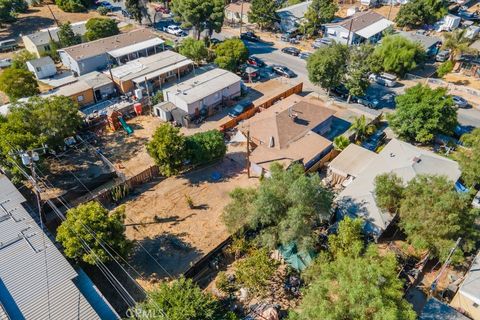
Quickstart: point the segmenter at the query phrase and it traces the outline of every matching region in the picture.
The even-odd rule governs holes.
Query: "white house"
[[[367,11],[365,12],[359,12],[355,14],[350,18],[336,23],[325,24],[325,33],[324,37],[334,40],[336,42],[344,44],[353,45],[360,44],[365,42],[372,43],[376,43],[381,39],[383,31],[393,25],[392,21],[388,20],[381,15],[372,11]]]
[[[41,58],[33,60],[27,61],[26,63],[28,70],[32,72],[35,76],[38,79],[42,79],[50,77],[56,74],[57,70],[54,61],[48,56],[46,56]]]
[[[295,30],[300,24],[312,1],[305,1],[298,4],[290,6],[277,10],[276,13],[280,20],[279,25],[280,23],[280,28],[282,32],[290,32]]]
[[[163,90],[164,100],[172,103],[178,108],[190,115],[198,114],[203,109],[212,112],[214,107],[218,106],[227,100],[232,99],[241,95],[241,78],[233,73],[219,68],[214,69]]]
[[[460,287],[457,292],[450,304],[457,309],[461,310],[473,320],[480,320],[480,251],[476,256]]]

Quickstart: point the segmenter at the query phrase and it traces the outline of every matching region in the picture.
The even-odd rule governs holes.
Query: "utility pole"
[[[240,37],[242,33],[243,17],[243,10],[244,0],[241,0],[241,6],[240,21]]]
[[[247,167],[247,175],[249,179],[250,177],[250,159],[249,161],[250,154],[250,150],[249,146],[250,140],[250,133],[248,129],[247,134],[247,157],[246,161]]]
[[[54,21],[55,21],[56,26],[59,27],[59,25],[58,21],[55,16],[51,8],[47,2],[46,6],[47,4],[47,7],[49,10],[52,16]]]
[[[350,21],[349,30],[347,41],[347,46],[350,45],[350,39],[353,23],[353,16]]]
[[[438,274],[435,278],[430,287],[430,295],[434,295],[433,294],[436,290],[436,289],[438,282],[448,266],[450,264],[452,256],[456,250],[459,246],[462,239],[463,238],[459,237],[456,242],[454,246],[450,251],[448,256],[445,262],[440,270]]]

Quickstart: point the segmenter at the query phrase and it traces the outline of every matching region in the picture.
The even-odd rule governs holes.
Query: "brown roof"
[[[273,144],[273,148],[282,149],[287,147],[293,142],[301,138],[314,128],[335,114],[335,111],[325,106],[322,101],[313,99],[305,99],[297,95],[292,95],[271,107],[257,114],[243,123],[240,128],[243,131],[249,130],[252,141],[259,145],[263,144],[268,145]]]
[[[159,37],[153,33],[149,29],[141,28],[129,32],[84,43],[62,49],[64,51],[70,55],[74,60],[81,60],[90,57],[105,53],[112,50],[121,48],[155,38]]]
[[[356,32],[369,26],[372,24],[385,18],[381,15],[373,11],[367,11],[363,12],[359,12],[355,14],[350,18],[337,23],[327,24],[329,26],[341,26],[349,31],[351,27],[351,32]]]
[[[241,2],[235,2],[228,4],[225,8],[225,10],[231,12],[241,14],[242,12],[242,6]],[[244,2],[243,5],[243,14],[246,15],[250,10],[251,4],[247,2]]]

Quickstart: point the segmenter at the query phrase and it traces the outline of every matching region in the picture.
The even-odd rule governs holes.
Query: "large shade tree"
[[[396,17],[396,22],[399,27],[415,28],[419,28],[425,25],[432,24],[437,21],[448,13],[447,2],[442,0],[416,0],[414,1],[409,1],[401,6],[399,11]]]
[[[279,8],[279,2],[275,0],[252,0],[250,10],[248,13],[248,19],[250,23],[255,23],[262,29],[266,29],[273,28],[275,24],[279,19],[276,14],[276,12]]]
[[[457,113],[452,99],[447,93],[446,88],[438,88],[434,89],[419,84],[419,85],[406,89],[405,94],[396,97],[396,112],[387,116],[390,125],[393,130],[399,137],[408,141],[412,141],[422,143],[428,143],[432,141],[437,134],[452,134],[454,129],[457,124]]]
[[[244,43],[240,39],[236,38],[231,38],[233,39],[228,39],[219,44],[215,49],[215,53],[216,57],[214,61],[219,67],[233,72],[237,71],[238,67],[247,60],[248,56],[248,50]]]
[[[203,30],[209,30],[209,35],[211,35],[213,31],[220,32],[223,23],[225,2],[222,0],[172,0],[171,4],[171,8],[176,20],[182,22],[182,26],[187,28],[192,27],[195,29],[197,39],[198,41]]]
[[[38,84],[32,72],[22,69],[17,69],[11,67],[4,70],[0,75],[0,91],[4,92],[9,98],[12,101],[18,100],[19,98],[32,96],[40,93],[39,89]]]
[[[458,29],[451,32],[444,34],[444,40],[442,48],[450,50],[451,54],[450,55],[450,60],[454,61],[458,59],[462,54],[469,53],[474,53],[477,51],[469,46],[472,41],[467,35],[467,29]]]
[[[473,186],[480,182],[480,129],[476,128],[472,133],[466,134],[461,137],[461,140],[465,148],[460,149],[456,156],[462,170],[462,178],[465,183],[469,186]]]
[[[90,41],[98,39],[115,35],[120,33],[116,20],[105,18],[92,18],[87,21],[86,26],[86,30],[85,37]]]

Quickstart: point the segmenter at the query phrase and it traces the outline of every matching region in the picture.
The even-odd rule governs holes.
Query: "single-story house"
[[[480,253],[478,253],[475,258],[460,287],[450,304],[452,306],[457,309],[461,311],[474,320],[480,320]]]
[[[87,106],[96,103],[109,99],[116,94],[115,86],[112,80],[106,75],[99,72],[95,71],[83,76],[80,76],[76,82],[59,87],[42,95],[43,97],[54,96],[64,96],[69,97],[81,107]]]
[[[26,50],[35,54],[38,58],[44,53],[50,51],[50,43],[53,39],[54,42],[59,42],[58,33],[60,27],[51,27],[53,28],[43,29],[37,32],[27,35],[22,36],[22,40],[24,44]],[[87,21],[80,21],[82,22],[71,23],[71,27],[73,32],[77,35],[83,37],[86,32],[86,25]]]
[[[248,18],[248,14],[250,10],[251,5],[249,2],[241,1],[235,1],[225,6],[225,21],[232,23],[239,23],[240,21],[244,24],[245,24],[249,23]]]
[[[218,68],[216,68],[202,74],[179,83],[163,90],[164,100],[171,102],[178,108],[190,115],[198,115],[203,109],[209,114],[213,113],[214,108],[226,101],[237,97],[241,95],[241,85],[242,81],[240,77],[229,71]]]
[[[277,10],[276,13],[280,20],[279,25],[282,32],[288,32],[295,31],[301,23],[304,16],[312,2],[313,1],[305,1],[298,4],[290,6]]]
[[[148,29],[142,28],[128,32],[84,43],[58,50],[63,65],[71,70],[75,76],[83,75],[90,72],[105,69],[109,65],[122,65],[129,61],[142,57],[146,57],[164,50],[164,41]]]
[[[420,44],[425,51],[428,56],[433,56],[437,54],[440,48],[442,41],[439,37],[426,35],[420,32],[416,31],[398,31],[398,34],[404,37],[413,42]]]
[[[436,31],[440,32],[445,31],[449,32],[454,30],[458,28],[459,27],[461,22],[461,18],[457,16],[450,14],[448,14],[437,22],[434,27],[435,27]]]
[[[145,89],[145,81],[151,93],[161,88],[164,83],[176,81],[183,75],[190,72],[193,68],[193,62],[189,59],[173,51],[168,50],[146,57],[138,58],[118,67],[111,69],[111,73],[113,80],[118,86],[122,93],[131,92],[135,89],[140,88]],[[110,75],[110,71],[104,71],[105,74]]]
[[[460,72],[465,75],[474,77],[475,78],[480,78],[480,56],[478,55],[463,55],[458,58],[454,70],[458,70]]]
[[[453,183],[457,181],[461,174],[458,163],[454,161],[393,138],[376,157],[368,156],[362,158],[363,150],[356,154],[350,151],[349,156],[357,161],[365,160],[365,163],[351,167],[355,169],[363,167],[361,171],[348,171],[346,165],[340,174],[333,170],[333,174],[340,177],[331,177],[332,181],[337,180],[342,181],[345,174],[354,178],[336,198],[338,208],[337,215],[340,220],[345,216],[358,217],[365,220],[364,231],[376,240],[390,224],[395,216],[378,208],[374,196],[374,181],[377,175],[388,173],[393,173],[399,176],[406,183],[419,174],[445,175]]]
[[[458,311],[446,304],[432,297],[433,298],[429,298],[420,315],[418,320],[470,320],[470,319]]]
[[[331,39],[339,43],[351,45],[361,44],[365,42],[372,43],[376,43],[381,39],[383,32],[388,28],[393,25],[393,22],[385,18],[381,15],[373,11],[366,11],[364,12],[359,12],[355,14],[350,18],[334,23],[324,24],[325,32],[324,37]]]
[[[118,315],[82,269],[73,267],[57,247],[48,231],[38,223],[38,213],[26,209],[27,201],[10,180],[0,170],[0,304],[0,319],[4,320],[15,319],[83,319],[95,320],[100,319],[110,320],[119,319]]]
[[[330,158],[333,147],[332,142],[323,136],[331,130],[336,110],[328,107],[322,101],[312,98],[304,98],[295,94],[284,99],[265,110],[244,121],[238,128],[246,137],[248,131],[250,143],[254,148],[250,155],[250,165],[252,172],[259,175],[264,174],[268,175],[271,164],[277,162],[288,168],[292,163],[302,163],[307,171]]]
[[[55,75],[57,71],[54,61],[48,56],[47,56],[33,60],[27,61],[26,63],[28,70],[32,72],[35,75],[36,79],[42,79],[50,77]]]

